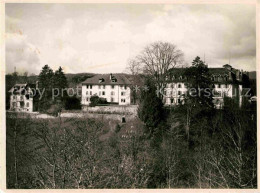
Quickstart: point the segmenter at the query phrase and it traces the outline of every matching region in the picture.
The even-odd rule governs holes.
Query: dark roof
[[[209,68],[209,73],[212,75],[223,75],[221,76],[225,75],[228,75],[229,71],[228,69],[224,68]]]
[[[131,83],[124,75],[120,74],[112,74],[112,75],[116,80],[116,82],[112,82],[110,79],[110,74],[98,74],[93,77],[89,78],[83,82],[82,83],[82,84],[99,85],[130,85]],[[98,81],[101,79],[103,79],[103,81],[101,82]]]
[[[31,88],[36,88],[36,84],[27,83],[29,84],[26,83],[24,84],[16,84],[7,92],[9,92],[13,93],[15,89],[16,94],[17,93],[21,93],[24,89]]]

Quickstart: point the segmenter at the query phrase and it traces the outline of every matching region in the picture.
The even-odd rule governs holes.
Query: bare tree
[[[137,60],[132,59],[128,61],[126,69],[126,72],[131,74],[132,75],[139,75],[142,71],[142,69],[140,65],[137,61]]]
[[[157,87],[159,91],[163,91],[166,86],[166,82],[169,74],[170,69],[175,67],[183,62],[183,52],[177,48],[174,44],[166,42],[162,42],[158,41],[160,42],[155,42],[151,44],[144,48],[144,50],[136,57],[135,62],[132,62],[132,67],[138,68],[142,67],[143,73],[150,75],[154,78]],[[160,92],[159,96],[162,100],[163,94],[162,96],[163,92]]]

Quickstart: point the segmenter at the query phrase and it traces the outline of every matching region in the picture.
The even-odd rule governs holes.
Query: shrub
[[[115,133],[118,133],[121,129],[121,127],[118,123],[115,128]]]
[[[96,95],[92,95],[94,96],[91,96],[90,101],[91,102],[90,105],[92,107],[96,106],[100,104],[107,104],[107,102],[105,98],[101,98]]]
[[[62,106],[59,104],[53,104],[55,105],[51,105],[49,109],[47,110],[47,114],[49,114],[53,116],[56,116],[57,117],[61,111],[62,110]]]
[[[71,96],[73,97],[66,97],[65,100],[65,106],[64,106],[66,110],[74,110],[81,109],[81,104],[80,99],[79,99],[75,96]]]

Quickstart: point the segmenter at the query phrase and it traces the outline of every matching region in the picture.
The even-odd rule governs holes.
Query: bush
[[[121,129],[121,127],[118,123],[115,128],[115,133],[118,133]]]
[[[55,105],[51,105],[49,109],[47,110],[47,114],[49,114],[53,116],[56,116],[57,117],[61,111],[62,110],[62,106],[59,104],[53,104]]]
[[[90,101],[91,102],[90,105],[92,107],[96,106],[100,104],[107,104],[107,102],[105,98],[101,98],[96,95],[92,95],[94,96],[91,96]]]
[[[66,97],[65,99],[64,106],[66,110],[74,110],[81,109],[81,104],[80,99],[79,99],[75,96],[71,96],[73,97]]]

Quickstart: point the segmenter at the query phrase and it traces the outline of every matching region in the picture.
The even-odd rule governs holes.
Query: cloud
[[[16,33],[7,33],[6,36],[6,71],[10,73],[11,72],[13,72],[15,67],[17,72],[20,73],[28,72],[33,73],[38,73],[39,69],[38,70],[39,62],[39,56],[40,52],[38,48],[29,42],[27,40],[26,36]]]
[[[138,54],[147,45],[155,41],[165,41],[173,43],[184,52],[186,61],[190,64],[196,56],[205,57],[210,66],[221,66],[228,62],[230,56],[233,67],[244,67],[253,71],[256,67],[255,61],[256,45],[255,22],[255,7],[247,5],[183,5],[147,4],[143,5],[115,4],[55,4],[51,5],[35,4],[29,6],[25,4],[12,6],[7,4],[6,32],[12,36],[7,42],[8,52],[6,56],[7,60],[8,70],[13,71],[13,66],[31,69],[35,72],[45,64],[50,65],[55,71],[60,65],[64,68],[66,73],[91,72],[98,72],[103,73],[124,71],[127,61]],[[24,53],[17,51],[20,46]],[[38,47],[40,54],[35,51]]]

